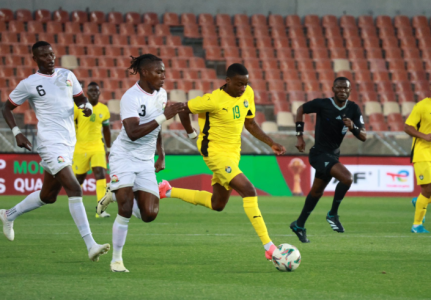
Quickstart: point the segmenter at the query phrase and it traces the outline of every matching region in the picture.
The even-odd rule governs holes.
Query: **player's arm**
[[[157,150],[158,158],[155,164],[155,172],[157,173],[160,171],[165,169],[165,154],[163,146],[162,134],[162,130],[160,130],[157,139],[157,146],[156,144]]]
[[[122,120],[125,130],[129,138],[134,141],[150,133],[165,121],[174,117],[178,113],[185,109],[185,103],[179,103],[169,104],[169,102],[164,111],[164,113],[153,120],[147,123],[139,125],[140,117],[132,117],[126,118]],[[132,114],[136,112],[137,111],[133,111]]]
[[[185,104],[185,108],[183,112],[178,113],[181,122],[189,137],[193,138],[197,137],[197,134],[196,134],[194,129],[191,124],[191,121],[190,114],[193,114],[190,110],[188,106],[188,102],[186,103]]]
[[[404,131],[409,135],[412,137],[414,137],[422,139],[426,141],[431,142],[431,134],[426,134],[419,132],[414,126],[406,124],[404,124]]]
[[[421,104],[417,103],[414,107],[411,113],[407,119],[404,126],[404,131],[409,135],[413,137],[419,138],[429,142],[431,142],[431,134],[427,134],[419,132],[418,129],[418,125],[421,121],[421,110],[419,106]]]
[[[3,116],[14,135],[15,136],[17,145],[21,148],[27,148],[30,152],[32,148],[32,144],[29,141],[20,131],[16,123],[14,116],[12,112],[17,106],[8,100],[5,104],[2,111]]]
[[[303,115],[304,113],[303,106],[302,104],[299,108],[298,106],[296,117],[296,130],[297,142],[295,146],[300,152],[304,152],[305,150],[305,145],[306,145],[304,140],[303,137],[304,126]]]
[[[277,155],[281,155],[285,153],[287,151],[286,150],[284,146],[273,141],[271,137],[270,137],[264,132],[262,130],[256,122],[254,118],[246,118],[245,121],[245,127],[254,137],[263,142],[272,148],[273,152]]]
[[[83,93],[73,97],[75,103],[78,108],[83,110],[84,116],[87,117],[91,116],[93,111],[93,107]]]
[[[358,139],[364,142],[365,142],[367,136],[366,135],[366,131],[364,127],[364,123],[361,111],[360,111],[359,107],[357,107],[356,116],[355,114],[354,120],[351,120],[344,115],[343,116],[343,121],[345,126],[347,126],[354,136]]]
[[[111,142],[111,132],[109,123],[109,119],[107,120],[105,120],[102,124],[102,129],[105,142],[106,147],[108,152],[110,152]]]

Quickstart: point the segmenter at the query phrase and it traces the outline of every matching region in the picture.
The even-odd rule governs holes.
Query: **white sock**
[[[168,190],[166,193],[166,197],[169,198],[171,197],[171,190]]]
[[[84,206],[82,201],[82,197],[69,197],[69,209],[71,214],[80,233],[83,238],[88,250],[96,243],[93,239],[88,220]]]
[[[40,200],[40,191],[36,191],[27,196],[25,199],[12,208],[6,211],[7,219],[9,221],[13,221],[19,216],[27,212],[31,211],[40,207],[46,204]]]
[[[270,242],[264,245],[264,248],[267,252],[269,250],[272,245],[274,245],[272,241],[270,241]]]
[[[112,193],[112,197],[113,201],[117,202],[116,195],[115,193]]]
[[[128,229],[128,224],[130,220],[130,218],[126,218],[119,215],[117,215],[116,219],[113,225],[113,253],[112,262],[118,261],[122,261],[122,250],[125,243]]]
[[[139,219],[142,219],[141,216],[140,210],[137,204],[136,198],[135,200],[134,198],[133,207],[133,214],[132,212],[133,216],[134,216]]]

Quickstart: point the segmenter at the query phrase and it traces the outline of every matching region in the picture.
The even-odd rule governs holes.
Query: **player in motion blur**
[[[161,125],[164,121],[173,117],[180,111],[184,109],[184,103],[178,103],[167,106],[167,92],[162,88],[165,78],[165,68],[161,59],[151,54],[145,54],[138,57],[132,57],[132,62],[130,68],[132,74],[139,74],[140,80],[123,95],[120,104],[120,112],[123,126],[119,135],[113,144],[110,155],[110,173],[111,179],[110,188],[113,194],[109,193],[112,197],[106,203],[105,209],[110,200],[118,201],[118,214],[113,225],[113,256],[110,269],[114,272],[130,272],[123,266],[122,251],[127,236],[128,224],[132,214],[146,222],[151,222],[157,217],[159,206],[159,192],[155,172],[164,168],[164,153],[161,134]],[[156,148],[159,155],[158,160],[154,164],[154,156]],[[98,206],[103,205],[103,198]]]
[[[429,150],[431,146],[431,111],[429,107],[431,103],[431,98],[426,98],[415,105],[410,115],[406,120],[404,129],[406,133],[413,137],[411,157],[411,161],[414,165],[417,182],[421,187],[421,192],[419,196],[412,201],[415,208],[414,221],[411,230],[412,233],[429,233],[429,231],[425,229],[423,225],[428,204],[431,203],[431,154]]]
[[[92,115],[92,106],[84,95],[80,84],[75,76],[71,71],[54,67],[55,55],[49,43],[40,40],[32,46],[33,59],[37,64],[39,69],[36,73],[21,81],[11,94],[3,109],[3,116],[14,134],[18,146],[31,151],[32,145],[20,131],[16,124],[12,111],[28,99],[33,103],[38,121],[37,150],[41,158],[41,165],[44,169],[44,177],[42,189],[32,193],[14,207],[8,210],[0,209],[0,219],[3,224],[3,232],[10,241],[14,240],[13,223],[18,216],[47,204],[51,204],[55,202],[62,186],[68,195],[70,212],[87,247],[89,258],[94,261],[98,261],[100,255],[106,253],[110,248],[109,244],[100,245],[95,242],[92,235],[84,206],[82,202],[82,190],[72,170],[72,158],[76,140],[73,120],[74,110],[74,102],[83,112],[86,117]]]
[[[296,118],[297,143],[296,147],[300,152],[304,152],[305,148],[305,142],[303,138],[303,131],[304,127],[303,114],[316,113],[317,119],[315,129],[315,145],[310,149],[309,158],[310,165],[316,170],[314,181],[311,189],[306,198],[303,209],[298,219],[290,224],[290,228],[297,235],[301,242],[305,243],[309,242],[306,235],[305,222],[322,196],[325,188],[334,176],[339,182],[336,187],[332,206],[326,217],[327,221],[333,230],[341,233],[345,231],[339,220],[338,209],[341,203],[352,183],[352,176],[348,169],[339,161],[340,152],[339,148],[347,131],[350,130],[356,138],[362,141],[366,141],[366,135],[363,118],[359,106],[353,102],[348,100],[351,89],[351,84],[348,78],[343,77],[339,77],[334,80],[333,87],[334,97],[330,98],[315,99],[304,104],[298,108]]]
[[[103,127],[103,134],[108,153],[110,152],[111,138],[110,126],[109,124],[110,114],[107,106],[99,102],[100,90],[97,83],[91,81],[87,88],[87,93],[88,99],[93,107],[93,114],[89,117],[84,116],[79,108],[75,104],[74,109],[74,116],[76,127],[77,141],[73,157],[73,170],[80,184],[82,185],[91,166],[93,172],[96,180],[96,193],[98,202],[104,196],[106,189],[106,167],[107,169],[105,149],[101,133]],[[100,216],[96,213],[97,218],[110,216],[107,212],[103,212]]]
[[[200,132],[197,143],[198,148],[207,166],[213,173],[212,183],[213,192],[183,189],[170,186],[168,182],[164,181],[159,185],[159,189],[161,198],[169,197],[177,198],[195,205],[200,205],[216,211],[223,211],[228,201],[233,188],[243,199],[243,205],[245,212],[264,246],[266,259],[271,259],[275,247],[270,238],[258,205],[258,199],[256,191],[253,185],[239,168],[241,144],[241,134],[244,126],[256,138],[270,146],[276,155],[282,155],[285,151],[285,147],[275,142],[262,131],[254,119],[255,114],[254,91],[248,84],[249,77],[247,69],[241,64],[231,64],[227,70],[226,84],[213,92],[187,101],[186,111],[179,114],[181,121],[190,138],[196,138],[196,133],[191,125],[190,114],[199,114],[199,122]]]

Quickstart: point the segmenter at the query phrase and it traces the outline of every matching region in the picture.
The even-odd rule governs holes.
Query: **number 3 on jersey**
[[[232,108],[233,110],[233,118],[235,119],[239,119],[240,117],[240,110],[238,105]]]
[[[139,113],[139,116],[144,117],[146,113],[146,106],[145,105],[141,105],[141,107],[142,113]]]
[[[42,85],[38,85],[36,88],[37,91],[40,96],[45,96],[46,94],[45,90],[44,90]]]

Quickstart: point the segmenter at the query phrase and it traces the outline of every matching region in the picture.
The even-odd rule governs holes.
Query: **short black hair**
[[[90,82],[87,87],[92,86],[92,85],[99,86],[99,84],[95,82]]]
[[[338,77],[334,80],[333,84],[336,85],[334,84],[338,81],[344,80],[342,81],[349,81],[350,83],[350,80],[346,77]]]
[[[39,41],[35,43],[32,47],[32,51],[33,51],[38,48],[44,46],[51,46],[48,42],[44,41]]]
[[[235,76],[236,75],[240,75],[242,76],[247,75],[249,74],[247,68],[246,70],[245,66],[239,63],[234,63],[228,67],[226,74],[227,77],[231,78]]]
[[[152,54],[143,54],[143,55],[136,57],[131,56],[132,60],[131,62],[131,66],[128,69],[132,75],[134,75],[138,73],[140,68],[144,66],[149,63],[163,61],[162,59]]]

